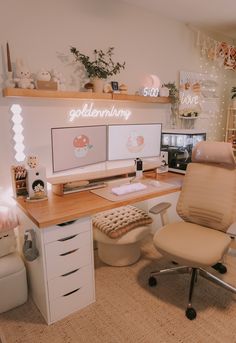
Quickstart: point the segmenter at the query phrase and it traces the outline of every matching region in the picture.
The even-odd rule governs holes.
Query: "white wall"
[[[81,49],[85,54],[90,54],[93,49],[105,49],[110,46],[115,46],[115,60],[121,62],[126,61],[126,68],[115,79],[128,85],[129,93],[133,93],[140,87],[143,76],[147,74],[157,74],[163,82],[177,81],[179,70],[199,71],[199,54],[194,42],[194,32],[181,23],[166,19],[151,12],[113,0],[43,0],[39,1],[25,0],[1,1],[0,24],[0,41],[1,45],[0,60],[0,80],[3,88],[6,74],[6,42],[9,41],[12,63],[19,57],[29,64],[32,73],[36,73],[42,67],[49,69],[55,67],[66,76],[67,89],[79,89],[84,83],[84,77],[74,63],[69,51],[71,45]],[[42,164],[46,164],[50,172],[51,168],[50,127],[67,126],[67,113],[73,107],[80,107],[84,101],[42,100],[0,98],[0,110],[1,118],[0,135],[1,139],[0,150],[1,167],[0,172],[0,192],[5,191],[10,184],[10,165],[14,163],[11,126],[9,107],[14,103],[19,103],[23,109],[23,117],[26,151],[38,154]],[[136,103],[117,103],[118,107],[129,107],[132,111],[132,116],[129,122],[135,123],[150,122],[163,122],[164,126],[168,126],[169,110],[169,105],[148,105]],[[98,124],[97,120],[88,121],[84,119],[74,125]],[[111,105],[107,102],[96,102],[99,107]],[[110,121],[98,122],[108,124]]]

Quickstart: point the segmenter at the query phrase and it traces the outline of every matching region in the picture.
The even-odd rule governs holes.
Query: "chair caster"
[[[221,274],[225,274],[227,272],[227,268],[221,263],[217,263],[211,267],[213,268]]]
[[[187,308],[185,313],[186,317],[190,320],[192,320],[196,318],[197,314],[194,308],[190,307],[192,308]]]
[[[149,286],[151,287],[155,287],[157,284],[157,279],[156,281],[155,277],[151,276],[148,281]]]
[[[171,264],[178,265],[178,263],[174,261],[170,261],[173,263]]]

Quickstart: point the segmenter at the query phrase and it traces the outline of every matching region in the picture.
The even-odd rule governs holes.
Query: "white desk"
[[[154,198],[176,192],[180,190],[180,182],[184,176],[172,173],[159,175],[158,179],[168,183],[172,182],[176,185],[171,189],[163,190],[159,191],[157,187],[156,192],[144,194],[137,192],[134,197],[125,200],[113,202],[100,197],[88,191],[58,196],[49,191],[49,196],[47,201],[33,203],[27,202],[22,198],[17,200],[20,209],[19,214],[23,229],[28,229],[34,227],[40,256],[35,261],[27,263],[27,267],[31,291],[33,299],[48,324],[55,322],[95,301],[94,263],[93,256],[93,240],[91,218],[92,214],[113,208]],[[70,221],[75,221],[71,224],[62,226],[58,225]]]

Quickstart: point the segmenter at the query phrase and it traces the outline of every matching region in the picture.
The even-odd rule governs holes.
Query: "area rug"
[[[171,265],[159,255],[155,249],[150,238],[142,247],[142,257],[136,264],[126,267],[111,267],[100,262],[95,254],[96,302],[58,322],[49,326],[45,322],[30,297],[26,304],[0,315],[0,331],[4,335],[5,343],[119,343],[224,343],[236,343],[236,307],[235,296],[230,293],[199,277],[194,294],[193,304],[197,312],[197,318],[193,321],[189,321],[185,316],[185,311],[188,295],[189,279],[188,275],[164,276],[158,279],[158,285],[154,288],[148,287],[148,280],[150,271]],[[236,285],[236,257],[231,255],[226,258],[226,264],[228,268],[228,273],[224,275],[224,279]]]

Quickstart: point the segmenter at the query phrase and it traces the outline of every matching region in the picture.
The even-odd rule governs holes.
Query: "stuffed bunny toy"
[[[57,82],[58,91],[59,90],[63,91],[67,88],[66,87],[65,83],[66,81],[64,77],[63,74],[56,69],[52,69],[51,73],[52,77],[52,81]]]
[[[16,62],[16,78],[14,78],[14,83],[15,81],[18,88],[31,89],[35,88],[33,79],[31,78],[31,74],[28,67],[27,67],[21,59],[17,59]]]

